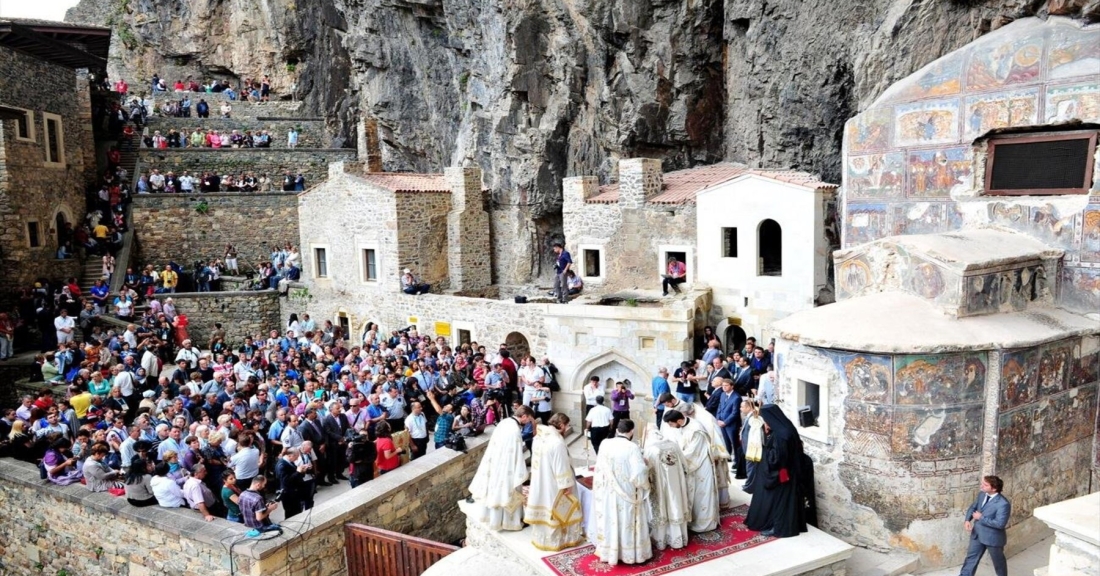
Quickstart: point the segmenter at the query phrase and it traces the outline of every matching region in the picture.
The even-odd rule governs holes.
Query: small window
[[[799,426],[804,427],[817,426],[818,420],[821,414],[821,385],[799,379],[798,384],[799,388],[798,393]],[[807,408],[809,411],[809,416],[805,415]]]
[[[1093,162],[1097,137],[1097,131],[1080,131],[1071,133],[1047,133],[1024,136],[1012,136],[994,137],[989,140],[985,187],[988,195],[1050,195],[1087,194],[1092,184]]]
[[[64,165],[64,137],[62,127],[62,121],[61,117],[53,114],[45,113],[43,115],[45,126],[45,144],[46,164]]]
[[[320,278],[328,278],[327,263],[327,253],[325,248],[314,248],[315,264],[315,277]]]
[[[583,249],[583,277],[588,278],[597,278],[602,276],[600,250],[596,249]]]
[[[768,219],[761,222],[758,231],[758,276],[782,276],[782,231],[780,225],[773,220]]]
[[[471,334],[470,330],[462,329],[457,329],[456,346],[460,346],[464,344],[468,344],[472,342]]]
[[[42,246],[38,221],[29,221],[26,223],[28,244],[30,248],[37,248]]]
[[[722,257],[727,258],[735,258],[738,256],[737,235],[737,228],[722,228]]]
[[[363,249],[363,279],[367,282],[374,282],[378,280],[377,257],[376,249]]]

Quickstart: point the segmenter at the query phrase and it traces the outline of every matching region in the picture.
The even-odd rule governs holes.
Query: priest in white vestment
[[[688,529],[697,533],[712,531],[718,527],[719,519],[719,504],[713,459],[711,455],[711,437],[696,419],[688,418],[678,411],[674,410],[664,413],[665,424],[679,431],[679,444],[685,458],[684,462],[688,485],[688,494],[691,505],[691,521]]]
[[[504,530],[517,531],[523,529],[523,495],[520,489],[529,476],[524,457],[524,446],[521,434],[523,428],[534,416],[528,407],[518,407],[513,415],[497,424],[469,489],[475,501],[481,508],[480,520],[486,523],[491,530],[498,531]]]
[[[730,482],[730,454],[726,448],[721,429],[717,424],[716,418],[701,406],[695,412],[694,420],[709,434],[711,442],[711,457],[714,463],[716,485],[718,489],[720,510],[730,506],[729,488]],[[690,419],[693,416],[687,415]]]
[[[538,425],[532,448],[530,488],[524,512],[524,522],[532,526],[533,544],[536,548],[546,551],[558,551],[579,545],[584,541],[583,530],[583,514],[580,503],[575,493],[575,477],[564,438],[570,420],[565,414],[557,413],[550,418],[548,426]]]
[[[615,437],[605,440],[598,455],[594,473],[594,497],[592,512],[595,516],[595,554],[603,562],[614,565],[620,562],[627,564],[637,564],[649,560],[653,554],[649,531],[649,512],[648,499],[650,495],[648,472],[640,448],[632,441],[634,426],[633,420],[625,419],[619,421]]]
[[[683,454],[677,442],[665,437],[663,432],[650,429],[643,454],[648,468],[651,487],[650,502],[651,509],[650,536],[658,550],[683,548],[688,542],[688,525],[691,519],[691,509],[687,488],[687,480],[683,465]]]

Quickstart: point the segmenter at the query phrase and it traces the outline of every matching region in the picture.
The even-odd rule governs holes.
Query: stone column
[[[445,176],[451,191],[452,208],[447,217],[447,253],[449,284],[451,291],[465,291],[483,288],[491,285],[491,254],[489,218],[484,206],[480,169],[473,167],[453,167],[445,169]]]
[[[367,172],[383,172],[382,160],[378,135],[377,122],[375,119],[364,116],[359,121],[357,125],[357,140],[358,158],[360,162],[364,163]]]
[[[661,160],[646,158],[632,158],[619,161],[619,204],[623,209],[634,208],[640,208],[647,201],[661,192],[663,183],[662,179]]]
[[[563,212],[580,212],[583,208],[585,202],[599,193],[599,189],[598,178],[594,176],[579,176],[564,178],[562,182],[563,192]]]

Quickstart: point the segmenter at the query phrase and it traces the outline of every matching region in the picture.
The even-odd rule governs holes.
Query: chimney
[[[659,194],[662,189],[662,181],[661,160],[646,158],[632,158],[619,161],[619,205],[623,208],[640,208],[648,200]]]
[[[362,117],[357,125],[357,139],[358,157],[359,161],[364,163],[367,172],[383,172],[381,153],[380,150],[380,140],[378,136],[378,128],[376,120],[372,118]]]
[[[581,209],[586,201],[599,193],[599,187],[598,178],[594,176],[580,176],[564,178],[562,182],[563,190],[563,211],[576,211]]]
[[[484,207],[480,168],[474,167],[451,167],[445,169],[445,177],[451,192],[452,208],[447,217],[447,254],[449,285],[452,291],[470,291],[491,285],[491,250],[489,230],[489,216]]]

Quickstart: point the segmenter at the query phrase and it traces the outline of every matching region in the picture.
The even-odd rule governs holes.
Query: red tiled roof
[[[357,176],[378,186],[396,193],[413,192],[438,193],[450,193],[450,189],[443,174],[393,173],[383,173],[373,172],[358,174]]]
[[[694,202],[697,193],[703,190],[730,180],[744,174],[752,174],[782,182],[814,189],[819,188],[837,188],[837,185],[822,182],[818,176],[798,171],[749,169],[730,163],[722,163],[669,172],[663,175],[662,191],[647,202],[657,204],[681,204]],[[615,204],[619,199],[619,183],[613,183],[599,187],[600,192],[586,201],[589,203]]]

